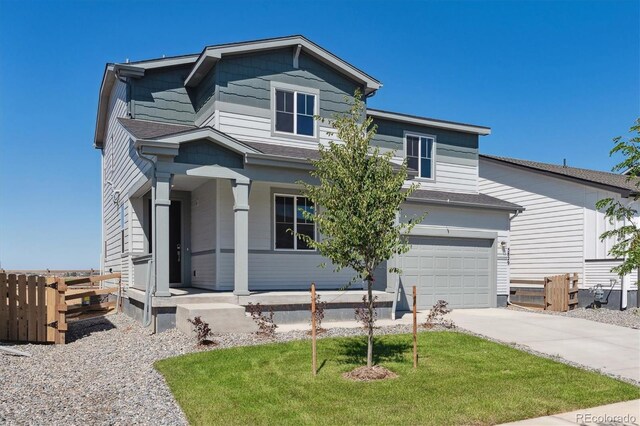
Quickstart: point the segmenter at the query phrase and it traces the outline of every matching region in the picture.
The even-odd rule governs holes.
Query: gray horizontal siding
[[[436,149],[437,161],[467,165],[477,165],[478,159],[478,136],[470,134],[423,126],[385,120],[375,119],[374,124],[378,125],[378,130],[371,144],[384,148],[396,150],[399,155],[403,155],[404,143],[404,132],[413,132],[432,135],[436,136]]]
[[[216,88],[218,92],[215,99],[225,102],[269,110],[271,109],[270,90],[271,81],[318,89],[320,93],[320,115],[330,117],[335,113],[342,113],[348,110],[348,106],[345,102],[345,96],[353,95],[355,90],[359,85],[343,76],[341,74],[302,52],[299,58],[299,68],[293,68],[293,48],[224,58],[217,65],[215,69],[217,81]],[[207,93],[201,96],[211,98],[211,88]]]
[[[190,67],[177,67],[169,69],[154,71],[147,71],[144,77],[131,80],[131,111],[134,118],[182,124],[194,124],[195,112],[192,99],[184,85],[184,80],[190,71]]]

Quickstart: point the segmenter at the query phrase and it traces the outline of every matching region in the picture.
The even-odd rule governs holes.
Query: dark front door
[[[182,255],[181,248],[181,226],[182,222],[181,217],[181,201],[172,200],[170,205],[169,250],[169,267],[170,283],[182,283],[182,278],[181,259]]]

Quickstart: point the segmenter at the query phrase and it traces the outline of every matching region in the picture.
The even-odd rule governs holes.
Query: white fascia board
[[[407,115],[368,109],[366,114],[372,117],[420,125],[431,127],[457,131],[482,135],[482,136],[491,134],[491,129],[486,127],[472,125],[460,123],[449,122],[424,118],[407,116]]]
[[[146,61],[134,62],[127,64],[125,64],[145,69],[152,69],[168,67],[180,65],[189,64],[195,63],[200,55],[196,54],[191,54],[193,55],[188,55],[179,57],[167,58],[163,58]]]
[[[98,149],[102,149],[104,142],[104,134],[106,127],[106,118],[109,99],[111,91],[115,82],[115,73],[113,64],[108,64],[105,70],[99,92],[98,109],[96,119],[96,127],[94,137],[94,147]]]
[[[198,69],[203,66],[210,66],[226,54],[232,54],[249,53],[258,51],[275,49],[293,46],[301,46],[310,54],[323,62],[344,73],[365,85],[368,93],[378,90],[382,85],[381,83],[334,55],[303,38],[299,37],[289,38],[234,45],[222,46],[218,47],[214,46],[206,48],[202,53],[193,68],[191,72],[185,80],[185,86],[195,86],[206,73]]]

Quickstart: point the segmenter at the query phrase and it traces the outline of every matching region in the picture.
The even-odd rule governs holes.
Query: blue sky
[[[40,2],[0,0],[0,261],[3,268],[86,268],[99,266],[100,240],[100,153],[92,148],[98,91],[105,63],[198,52],[206,45],[294,34],[304,35],[382,81],[385,85],[370,102],[371,107],[490,126],[494,133],[481,139],[481,152],[558,163],[567,158],[569,165],[607,170],[615,163],[608,156],[612,137],[625,134],[640,113],[640,1],[430,1],[412,2],[352,1],[322,2],[243,1],[221,2],[156,1],[120,2],[110,1]]]

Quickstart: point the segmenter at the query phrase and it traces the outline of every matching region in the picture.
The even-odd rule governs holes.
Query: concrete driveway
[[[507,343],[514,343],[525,345],[538,352],[561,357],[567,360],[611,374],[617,375],[640,382],[640,330],[600,323],[582,319],[502,309],[459,309],[453,311],[450,316],[458,327]]]

